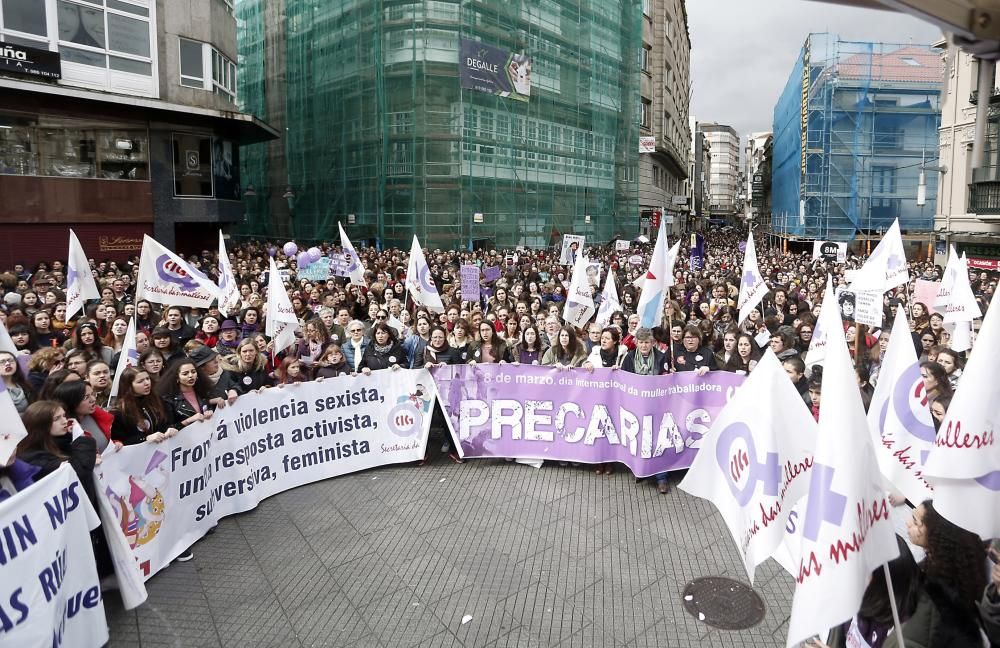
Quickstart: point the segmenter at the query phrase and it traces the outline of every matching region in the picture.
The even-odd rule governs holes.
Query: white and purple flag
[[[820,312],[815,325],[813,334],[805,358],[805,364],[809,366],[823,362],[826,356],[829,337],[829,331],[839,328],[843,336],[843,321],[840,314],[838,302],[833,289],[832,278],[828,276],[828,279]]]
[[[898,308],[867,416],[869,429],[881,473],[894,487],[912,502],[919,502],[932,497],[932,487],[922,473],[923,464],[933,446],[936,434],[930,412],[917,358],[904,309]]]
[[[762,301],[769,291],[767,284],[759,269],[752,232],[751,232],[746,243],[739,296],[738,300],[739,316],[738,323],[744,322],[755,307]]]
[[[276,354],[295,343],[295,332],[299,327],[299,323],[277,267],[273,258],[270,259],[266,309],[266,320],[265,333],[273,341],[273,353]]]
[[[76,313],[83,310],[85,301],[100,298],[100,293],[95,282],[88,259],[74,231],[70,228],[69,239],[69,250],[66,274],[67,287],[66,296],[66,322],[68,323]]]
[[[1000,430],[1000,382],[996,376],[996,360],[1000,355],[1000,304],[995,300],[986,313],[977,341],[947,412],[938,430],[934,445],[924,465],[924,472],[933,486],[935,508],[952,522],[985,538],[1000,537],[1000,445],[995,437]]]
[[[906,260],[905,250],[902,240],[898,219],[896,219],[865,263],[855,276],[850,285],[850,290],[856,293],[862,291],[884,292],[909,281],[909,275]]]
[[[139,363],[139,354],[136,347],[136,330],[135,317],[130,319],[119,357],[110,391],[110,396],[108,404],[110,405],[110,399],[117,396],[121,377],[127,367],[137,367]]]
[[[576,257],[572,273],[571,280],[563,312],[563,320],[578,328],[583,328],[595,313],[595,307],[593,299],[592,289],[587,280],[587,269],[588,262],[581,252]]]
[[[341,276],[348,276],[352,285],[365,286],[364,274],[365,270],[361,262],[360,257],[347,235],[342,225],[338,223],[341,245],[344,257],[345,274]]]
[[[801,543],[796,561],[798,568],[787,642],[788,647],[795,646],[818,632],[823,632],[848,620],[858,611],[871,571],[898,556],[896,536],[871,439],[855,373],[842,328],[835,325],[827,330],[819,427],[808,493],[800,508]]]
[[[752,585],[756,566],[770,557],[783,540],[788,516],[793,506],[808,490],[817,430],[817,425],[774,353],[768,349],[754,370],[714,421],[689,471],[679,487],[690,494],[710,500],[722,515],[737,545]]]
[[[425,306],[433,312],[439,313],[444,311],[444,306],[435,284],[430,274],[430,270],[415,234],[412,244],[405,283],[407,289],[415,304]]]
[[[144,235],[135,298],[136,302],[145,299],[155,303],[202,308],[207,308],[218,298],[218,287],[205,275],[191,266],[177,255],[164,247],[148,235]]]
[[[19,414],[10,395],[7,391],[4,381],[0,379],[0,465],[6,465],[10,458],[15,452],[19,442],[27,436],[27,432],[22,422]]]
[[[596,320],[597,323],[602,329],[610,323],[611,318],[614,313],[622,309],[618,294],[615,277],[613,269],[609,268],[606,282],[601,297],[601,302],[598,309]]]
[[[225,245],[225,241],[221,230],[219,230],[219,239],[218,280],[218,289],[219,293],[218,302],[219,311],[225,316],[240,311],[240,292]]]

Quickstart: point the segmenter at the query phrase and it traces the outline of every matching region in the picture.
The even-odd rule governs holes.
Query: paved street
[[[216,532],[194,546],[195,560],[172,566],[148,582],[150,598],[138,611],[124,612],[115,593],[107,600],[113,647],[376,647],[419,646],[423,647],[646,646],[661,648],[688,646],[784,646],[793,581],[771,560],[758,571],[758,590],[768,607],[763,622],[750,630],[729,633],[706,626],[683,611],[681,591],[691,578],[722,575],[746,581],[721,518],[712,505],[674,489],[663,497],[648,483],[636,485],[628,472],[598,477],[590,469],[547,465],[541,469],[495,461],[472,461],[456,466],[439,454],[430,465],[391,467],[316,483],[270,498],[254,511],[222,520]]]

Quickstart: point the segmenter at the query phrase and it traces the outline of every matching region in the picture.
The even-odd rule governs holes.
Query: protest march
[[[186,258],[146,236],[140,255],[122,263],[92,257],[67,229],[67,257],[0,273],[0,646],[103,646],[109,639],[104,592],[116,589],[126,610],[145,603],[147,582],[176,563],[198,560],[198,542],[231,519],[301,486],[395,464],[416,471],[429,462],[495,461],[509,470],[587,471],[596,480],[622,471],[655,496],[709,500],[725,524],[751,586],[761,565],[773,557],[795,585],[785,639],[788,646],[1000,646],[1000,425],[1000,387],[991,365],[1000,354],[1000,309],[995,298],[998,273],[977,270],[952,248],[945,268],[907,253],[897,222],[872,249],[850,251],[837,245],[798,254],[771,247],[751,230],[715,227],[670,239],[662,223],[655,240],[594,244],[573,233],[547,250],[425,250],[415,236],[409,250],[356,248],[342,226],[336,242],[233,241],[219,234],[218,245]]]

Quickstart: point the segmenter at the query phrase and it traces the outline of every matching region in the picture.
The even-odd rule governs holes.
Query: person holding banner
[[[684,330],[682,340],[683,350],[674,357],[675,370],[679,372],[686,371],[694,371],[700,376],[704,376],[708,371],[717,370],[717,366],[714,353],[706,347],[702,346],[702,333],[698,326],[688,325]]]
[[[630,373],[647,376],[658,376],[670,373],[670,360],[667,354],[655,348],[653,332],[647,328],[639,328],[634,332],[635,344],[635,349],[627,352],[621,362],[621,369]],[[667,494],[669,489],[667,471],[655,474],[657,489],[660,494]],[[642,481],[638,477],[637,482]]]
[[[478,324],[479,340],[470,344],[468,364],[473,365],[477,363],[494,363],[511,362],[513,359],[510,348],[496,333],[492,324],[488,320],[483,320]]]
[[[562,326],[557,336],[555,344],[545,351],[541,361],[542,365],[555,367],[561,369],[580,367],[587,359],[587,355],[582,345],[577,337],[575,329],[567,324]]]
[[[162,400],[152,392],[153,384],[148,372],[129,367],[123,372],[119,388],[119,394],[115,406],[111,413],[114,417],[110,431],[112,441],[125,445],[135,445],[146,441],[161,442],[177,434],[177,429],[169,425],[169,419]]]
[[[366,375],[370,375],[372,371],[389,368],[396,370],[409,361],[404,350],[397,340],[395,330],[385,321],[380,320],[373,327],[373,339],[366,349],[360,363],[360,371]]]
[[[620,344],[622,332],[617,326],[613,325],[602,329],[599,345],[594,347],[582,366],[591,371],[594,367],[618,368],[628,351],[627,347]]]
[[[231,384],[236,384],[236,391],[241,394],[245,394],[273,384],[273,381],[269,374],[266,356],[261,352],[255,339],[244,339],[236,348],[234,353],[224,357],[220,364],[224,372],[228,374],[231,379]]]
[[[181,428],[197,422],[211,419],[217,402],[224,400],[214,393],[209,380],[198,372],[195,363],[190,360],[181,360],[168,369],[156,385],[156,393],[164,402],[170,425]]]

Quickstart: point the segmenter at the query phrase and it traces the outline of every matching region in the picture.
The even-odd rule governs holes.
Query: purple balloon
[[[277,252],[277,248],[273,246],[270,246],[268,250],[268,255],[272,258],[276,256]]]
[[[307,252],[310,257],[312,262],[317,262],[322,256],[322,251],[317,247],[310,247]]]
[[[304,268],[308,266],[312,263],[312,260],[308,253],[304,251],[298,254],[297,259],[297,264],[299,268]]]
[[[283,247],[283,252],[287,257],[291,257],[295,256],[298,251],[297,245],[293,242],[289,241]]]

